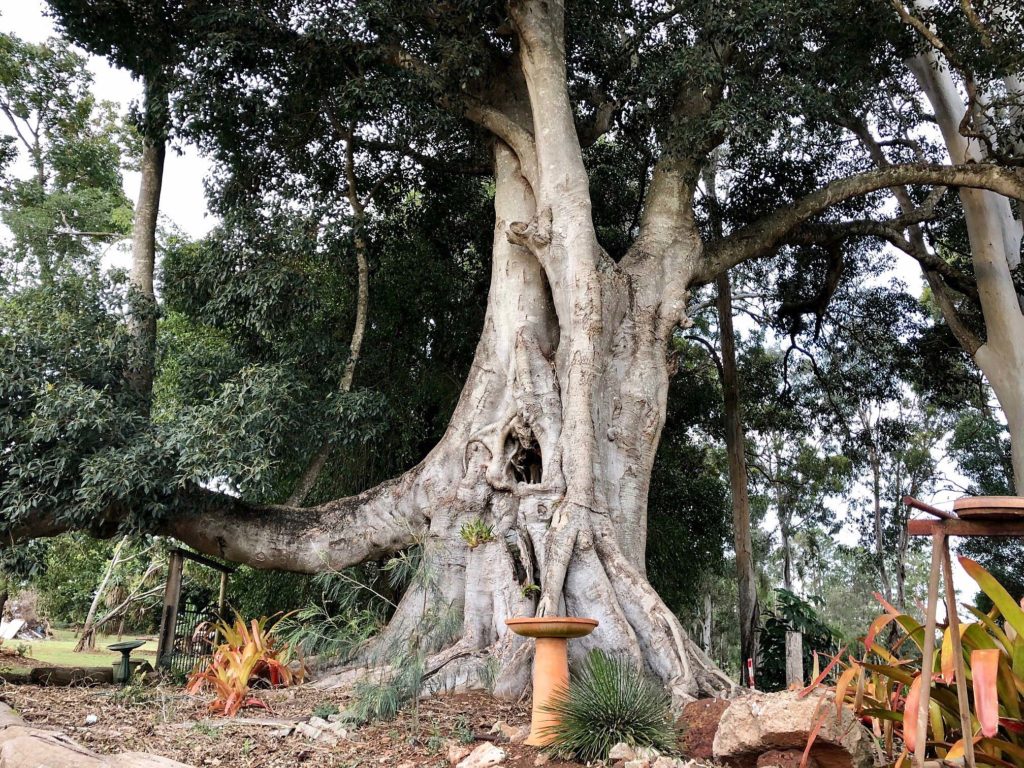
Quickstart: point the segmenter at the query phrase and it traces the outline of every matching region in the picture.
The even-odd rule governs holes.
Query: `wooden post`
[[[173,648],[177,613],[181,590],[184,559],[180,551],[175,549],[170,552],[158,643],[157,658],[157,666],[168,666]]]
[[[942,562],[942,554],[945,549],[946,536],[942,533],[937,531],[932,538],[932,557],[927,599],[927,611],[922,658],[919,707],[917,715],[917,739],[914,752],[913,762],[914,768],[923,768],[925,759],[928,727],[929,723],[928,712],[931,695],[932,674],[934,663],[935,640],[938,587]]]
[[[954,658],[954,670],[964,746],[964,756],[966,768],[975,768],[975,758],[973,744],[972,716],[969,705],[959,619],[957,612],[955,588],[953,580],[948,540],[944,538],[942,552],[943,579],[945,588],[947,611],[947,619],[952,642]]]

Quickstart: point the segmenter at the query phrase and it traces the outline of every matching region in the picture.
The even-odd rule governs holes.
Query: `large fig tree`
[[[493,185],[493,235],[486,312],[475,356],[447,430],[422,461],[398,477],[360,494],[305,507],[263,504],[213,493],[186,479],[158,485],[169,500],[149,526],[213,555],[262,567],[307,572],[338,569],[419,546],[431,579],[413,580],[377,644],[386,648],[419,633],[441,604],[458,614],[460,630],[434,648],[425,665],[437,684],[479,686],[497,668],[496,691],[515,695],[527,685],[531,645],[505,630],[511,616],[566,614],[598,618],[601,626],[575,649],[599,647],[639,660],[681,699],[717,691],[731,685],[691,640],[646,578],[647,499],[678,342],[692,293],[743,262],[792,252],[826,285],[806,306],[821,308],[842,266],[843,246],[853,238],[906,242],[909,228],[956,212],[943,207],[936,188],[982,189],[1007,199],[1024,199],[1024,175],[1002,153],[947,165],[922,128],[930,122],[905,63],[918,42],[889,4],[854,1],[637,2],[538,0],[447,2],[260,1],[211,3],[181,72],[180,124],[219,160],[221,202],[274,206],[301,180],[351,190],[358,169],[370,178],[360,210],[338,209],[361,232],[403,183],[479,173],[482,160]],[[5,503],[8,530],[15,539],[50,534],[82,524],[82,516],[58,505]],[[956,269],[931,251],[908,248],[948,288],[978,296],[969,264]],[[131,515],[134,490],[111,489],[87,525],[106,534]],[[882,163],[857,138],[863,124],[882,137]],[[907,207],[896,216],[885,204],[888,189],[905,186]],[[713,160],[720,193],[712,196],[699,179]]]

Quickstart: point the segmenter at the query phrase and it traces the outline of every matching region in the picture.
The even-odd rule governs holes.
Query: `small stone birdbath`
[[[569,679],[567,639],[588,636],[600,623],[593,619],[568,617],[507,618],[506,624],[515,634],[536,638],[536,643],[533,678],[533,697],[531,729],[525,744],[535,746],[544,746],[554,739],[550,729],[560,723],[558,716],[549,710],[555,693],[568,687]]]
[[[127,685],[131,678],[131,665],[130,656],[131,652],[145,644],[146,640],[136,640],[116,643],[108,646],[108,650],[120,652],[123,655],[121,661],[115,663],[119,665],[114,682],[120,682],[122,686]]]

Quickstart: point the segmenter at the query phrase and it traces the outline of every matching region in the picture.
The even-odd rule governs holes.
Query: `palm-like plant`
[[[994,604],[990,612],[967,606],[976,621],[960,625],[966,680],[956,679],[954,642],[947,626],[932,670],[920,670],[920,651],[924,643],[924,627],[919,621],[881,600],[886,611],[872,622],[863,640],[864,652],[858,657],[851,653],[845,658],[836,657],[814,683],[818,683],[835,667],[841,669],[835,687],[837,700],[851,704],[857,714],[864,718],[879,736],[892,763],[903,765],[920,739],[925,739],[930,753],[947,762],[964,760],[965,738],[971,738],[978,762],[1024,768],[1024,610],[983,566],[961,556],[960,563]],[[963,734],[958,703],[958,686],[968,686],[972,734]],[[917,712],[924,683],[932,684],[926,733],[917,733]],[[877,642],[883,628],[894,623],[902,636],[891,648]]]

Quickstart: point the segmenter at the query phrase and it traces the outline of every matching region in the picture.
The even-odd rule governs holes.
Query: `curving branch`
[[[881,189],[913,184],[919,184],[986,189],[1011,198],[1024,200],[1024,170],[985,164],[939,165],[915,163],[889,166],[856,174],[833,182],[788,206],[779,209],[709,245],[705,252],[704,263],[691,285],[709,282],[722,272],[748,260],[771,255],[794,231],[834,205]]]
[[[258,568],[308,573],[342,569],[369,560],[380,559],[412,545],[426,533],[429,521],[421,474],[426,465],[420,465],[401,476],[358,495],[331,501],[314,507],[257,504],[203,489],[194,489],[180,500],[180,508],[152,526],[150,533],[171,536],[202,553]],[[83,526],[46,512],[21,521],[2,533],[2,543],[12,545],[29,539],[51,537]],[[130,515],[126,508],[112,508],[87,532],[98,538],[108,538],[121,532]]]
[[[537,151],[533,134],[499,109],[478,101],[470,100],[465,110],[465,115],[468,119],[486,129],[506,143],[517,155],[523,176],[535,191],[537,187]]]
[[[955,268],[940,257],[915,244],[899,227],[899,219],[888,221],[856,220],[831,223],[817,223],[805,225],[795,230],[784,238],[784,243],[795,245],[824,245],[852,237],[872,237],[884,240],[919,262],[923,269],[941,276],[952,289],[974,300],[978,298],[977,287],[972,277]]]

